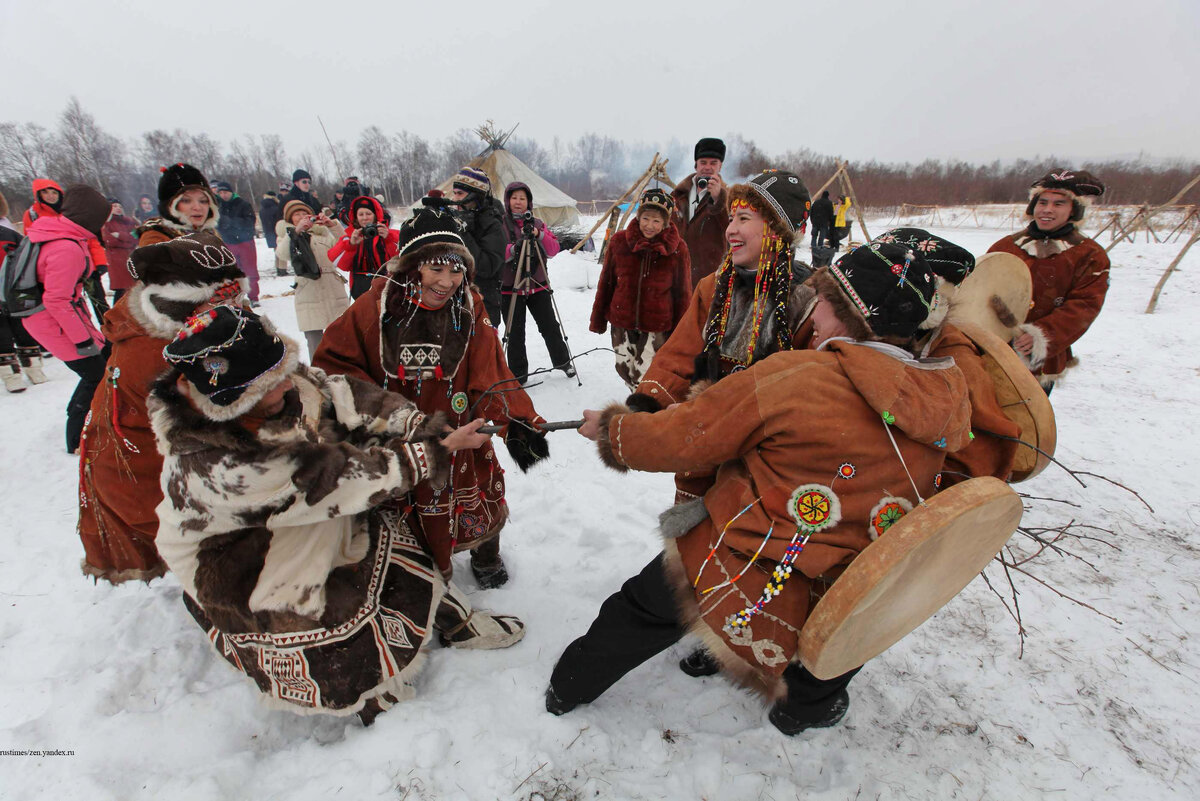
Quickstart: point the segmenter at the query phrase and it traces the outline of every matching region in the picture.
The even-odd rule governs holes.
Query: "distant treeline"
[[[129,141],[106,132],[76,98],[71,98],[53,129],[34,123],[0,122],[0,188],[17,214],[29,204],[31,180],[44,176],[63,183],[86,182],[130,205],[142,192],[154,196],[160,167],[181,160],[198,166],[211,180],[226,179],[240,194],[254,199],[290,180],[293,170],[301,166],[312,174],[317,195],[326,200],[348,175],[356,175],[392,206],[411,203],[486,148],[474,132],[464,128],[436,142],[406,131],[390,133],[375,125],[361,131],[354,147],[343,141],[289,155],[279,134],[261,134],[220,142],[202,132],[154,130]],[[876,208],[902,204],[949,205],[1023,202],[1030,182],[1051,168],[1066,166],[1092,171],[1109,186],[1103,201],[1110,204],[1162,203],[1172,197],[1200,168],[1198,162],[1164,162],[1145,157],[1118,161],[1071,163],[1054,157],[985,164],[928,160],[916,165],[873,161],[849,163],[850,174],[860,202]],[[666,143],[627,142],[591,132],[566,143],[557,137],[545,145],[531,138],[515,137],[505,146],[546,179],[580,201],[616,199],[649,164],[655,151],[670,157],[668,171],[676,181],[692,171],[692,142],[676,138]],[[769,167],[792,169],[815,191],[834,173],[839,159],[803,148],[769,156],[740,134],[727,135],[728,154],[723,172],[728,182]],[[1200,201],[1199,187],[1182,202]]]

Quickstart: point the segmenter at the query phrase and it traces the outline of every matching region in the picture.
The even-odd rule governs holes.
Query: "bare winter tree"
[[[405,130],[394,136],[394,152],[399,172],[402,200],[402,204],[410,204],[439,182],[439,162],[436,154],[428,141],[421,137]]]
[[[120,181],[125,169],[125,145],[116,137],[102,130],[93,116],[83,109],[77,98],[72,97],[61,116],[58,134],[59,153],[61,160],[57,166],[60,180],[89,183],[102,191],[111,191]]]
[[[389,203],[398,183],[398,167],[393,140],[378,126],[374,125],[363,130],[360,135],[357,149],[361,180],[368,186],[373,187],[373,191],[382,192]]]

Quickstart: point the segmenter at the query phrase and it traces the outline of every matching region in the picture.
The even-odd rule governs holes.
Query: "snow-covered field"
[[[1046,553],[1025,567],[1060,591],[1095,608],[1077,605],[1023,575],[1014,576],[1027,635],[1022,656],[1014,620],[980,579],[924,627],[867,666],[851,685],[852,708],[841,726],[786,739],[769,724],[761,703],[719,677],[693,680],[675,667],[688,642],[641,666],[595,703],[557,719],[544,712],[542,695],[555,658],[590,623],[601,601],[655,554],[654,519],[673,497],[670,476],[608,472],[587,442],[572,432],[552,434],[552,457],[526,476],[507,463],[512,519],[503,540],[512,581],[500,590],[478,591],[463,560],[458,576],[477,606],[520,615],[529,635],[514,648],[495,652],[432,651],[414,699],[381,716],[375,725],[265,710],[248,680],[220,661],[183,607],[174,577],[146,585],[95,586],[77,570],[82,549],[75,534],[77,462],[63,452],[63,410],[76,380],[60,362],[49,363],[50,381],[19,395],[0,394],[3,453],[0,481],[5,553],[0,574],[0,750],[69,750],[71,755],[0,756],[0,797],[17,799],[585,799],[999,799],[1200,799],[1200,701],[1193,682],[1200,681],[1200,560],[1195,541],[1200,518],[1195,411],[1200,408],[1200,251],[1184,261],[1151,317],[1142,313],[1160,273],[1181,245],[1118,245],[1106,307],[1077,350],[1083,365],[1054,389],[1061,461],[1135,488],[1154,511],[1120,488],[1086,476],[1086,490],[1055,465],[1020,490],[1047,500],[1027,500],[1028,525],[1060,525],[1073,519],[1109,530],[1066,547],[1086,561]],[[555,372],[529,392],[547,419],[569,419],[626,393],[603,350],[578,361],[582,385]],[[586,330],[597,266],[593,254],[563,255],[550,264],[559,307],[575,353],[609,343]],[[264,280],[263,311],[298,337],[287,278]],[[1009,227],[933,229],[980,254]],[[531,330],[528,343],[532,367],[549,364],[541,339]],[[273,275],[272,257],[260,239],[260,266]],[[1008,585],[994,564],[986,573],[1003,593]]]

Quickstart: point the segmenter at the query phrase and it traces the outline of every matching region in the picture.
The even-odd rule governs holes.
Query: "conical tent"
[[[551,228],[571,227],[579,224],[579,214],[576,207],[576,201],[541,177],[512,153],[500,147],[493,146],[466,165],[486,172],[492,185],[492,194],[502,202],[505,187],[511,182],[520,182],[528,185],[533,196],[533,212]],[[437,187],[449,196],[453,179],[452,175]]]

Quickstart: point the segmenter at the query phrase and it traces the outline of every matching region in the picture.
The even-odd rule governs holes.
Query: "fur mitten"
[[[625,401],[625,405],[634,412],[646,412],[653,413],[663,410],[662,404],[654,398],[645,394],[636,392],[629,395]]]
[[[522,472],[527,472],[529,468],[549,455],[549,449],[546,433],[534,428],[524,421],[514,420],[509,424],[508,432],[505,441],[508,451]]]

